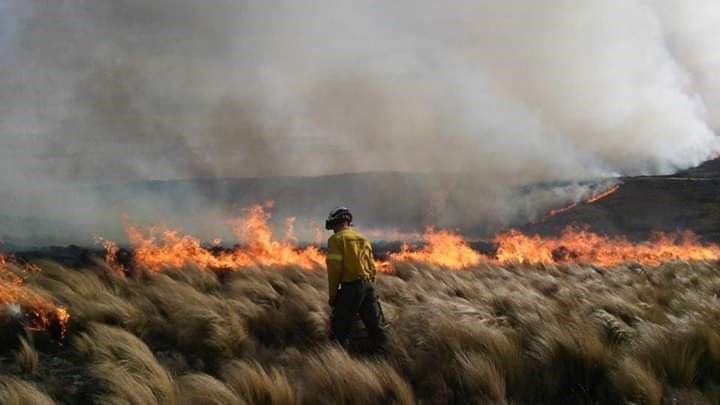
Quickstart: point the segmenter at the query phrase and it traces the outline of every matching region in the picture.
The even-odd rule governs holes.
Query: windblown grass
[[[99,403],[115,403],[162,404],[174,402],[175,396],[173,380],[169,373],[158,363],[155,357],[145,343],[130,333],[119,328],[98,324],[91,324],[87,332],[81,333],[73,339],[73,344],[77,351],[84,354],[90,358],[92,362],[90,373],[100,384],[102,388],[97,397]]]
[[[56,403],[33,385],[27,382],[23,381],[11,376],[4,375],[0,375],[0,403],[7,405],[52,405]]]
[[[576,265],[499,267],[487,265],[463,271],[450,271],[416,263],[398,263],[396,274],[380,275],[377,283],[387,317],[391,320],[389,353],[379,358],[345,353],[327,340],[326,274],[292,268],[260,268],[218,273],[191,267],[152,274],[140,271],[126,279],[99,261],[92,269],[69,269],[53,263],[39,262],[40,271],[27,281],[33,288],[67,308],[72,317],[64,344],[31,345],[24,339],[5,350],[3,363],[14,376],[0,377],[0,403],[51,403],[42,391],[55,395],[50,378],[61,379],[76,395],[53,397],[63,403],[171,404],[194,403],[216,404],[243,403],[255,404],[486,403],[493,404],[622,403],[651,404],[720,403],[720,263],[669,263],[654,269],[631,265],[607,269]],[[69,371],[56,370],[58,358],[75,366]]]
[[[35,374],[39,365],[39,354],[31,344],[24,338],[20,338],[20,346],[15,355],[15,359],[16,363],[25,374]]]
[[[245,399],[248,403],[257,404],[295,404],[299,403],[294,390],[283,371],[274,368],[268,371],[257,362],[249,363],[241,361],[232,361],[225,366],[221,374],[222,378],[229,387],[240,397]]]
[[[177,379],[177,403],[185,405],[230,405],[235,404],[242,405],[246,403],[224,384],[220,381],[211,376],[206,374],[197,373],[183,376]]]

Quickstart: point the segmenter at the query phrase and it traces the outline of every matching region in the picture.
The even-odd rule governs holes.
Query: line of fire
[[[398,249],[376,249],[376,267],[380,272],[393,273],[400,263],[420,263],[454,271],[485,265],[558,265],[577,264],[608,268],[629,264],[656,266],[673,261],[720,261],[720,245],[702,242],[692,231],[686,230],[669,233],[657,232],[647,241],[635,242],[622,235],[610,236],[594,232],[587,225],[567,225],[557,236],[533,235],[513,228],[497,234],[489,240],[469,240],[454,230],[427,228],[419,241],[401,241]],[[125,227],[129,243],[126,247],[100,236],[96,239],[105,251],[102,259],[122,277],[131,277],[144,271],[155,273],[168,269],[190,266],[217,272],[241,271],[246,268],[263,268],[294,267],[309,271],[323,270],[325,263],[325,251],[320,242],[304,245],[297,243],[293,231],[295,218],[286,219],[287,230],[281,239],[275,236],[270,225],[272,202],[245,207],[242,217],[229,222],[238,241],[231,247],[223,247],[218,238],[207,244],[199,239],[163,225],[142,226],[131,223],[128,218]],[[6,313],[33,330],[51,330],[52,335],[61,340],[71,316],[61,305],[25,286],[23,280],[40,270],[31,263],[5,255],[0,257],[0,303],[12,308]],[[582,205],[590,205],[611,197],[622,189],[622,184],[615,184],[580,201],[550,210],[542,217],[542,222]]]

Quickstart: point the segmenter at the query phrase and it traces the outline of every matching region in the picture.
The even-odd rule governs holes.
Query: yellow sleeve
[[[334,238],[330,238],[328,241],[328,252],[326,258],[326,262],[328,277],[328,288],[329,298],[334,299],[337,293],[339,284],[341,280],[343,268],[343,253],[338,240]]]
[[[373,253],[372,246],[369,242],[368,244],[369,252],[369,257],[370,261],[369,261],[371,281],[375,282],[376,272],[376,265]]]

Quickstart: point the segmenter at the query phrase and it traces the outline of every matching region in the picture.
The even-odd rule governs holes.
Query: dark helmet
[[[347,221],[351,226],[353,218],[351,213],[349,209],[345,207],[339,207],[332,210],[326,220],[325,225],[326,230],[330,230],[334,228],[336,224],[342,221]]]

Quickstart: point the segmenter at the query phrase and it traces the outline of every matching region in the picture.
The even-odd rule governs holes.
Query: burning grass
[[[294,220],[287,221],[288,227],[285,240],[275,240],[268,224],[270,217],[263,205],[256,205],[245,209],[245,216],[231,223],[235,234],[245,244],[229,250],[213,250],[203,246],[199,240],[189,235],[183,235],[176,231],[157,226],[144,229],[136,225],[127,225],[128,237],[134,251],[134,257],[137,263],[152,271],[160,271],[164,269],[181,267],[192,264],[211,269],[235,269],[253,266],[270,267],[275,266],[294,265],[307,269],[314,269],[324,263],[324,258],[316,248],[311,246],[303,249],[298,248],[291,242],[295,239],[292,234]],[[102,239],[110,257],[117,245]]]
[[[28,279],[34,278],[39,269],[33,265],[21,264],[0,255],[0,307],[5,308],[4,313],[0,316],[21,324],[31,330],[38,331],[45,331],[52,329],[58,338],[63,338],[69,318],[69,314],[65,308],[56,304],[47,294],[28,283]]]
[[[568,227],[557,237],[529,236],[514,230],[496,236],[495,240],[498,245],[497,260],[502,263],[519,263],[544,264],[570,262],[590,264],[601,266],[613,266],[625,263],[636,263],[648,266],[657,266],[663,263],[678,260],[694,261],[703,260],[720,260],[720,246],[701,243],[692,232],[681,232],[673,234],[656,233],[649,242],[634,243],[621,236],[611,237],[598,234],[582,228]]]
[[[497,247],[495,255],[484,255],[472,249],[467,241],[460,235],[447,230],[426,229],[421,247],[411,248],[409,243],[404,243],[400,251],[389,255],[387,261],[377,261],[376,267],[382,272],[392,272],[395,262],[412,261],[457,270],[478,266],[483,263],[503,265],[522,263],[540,264],[576,263],[603,266],[614,266],[626,263],[655,266],[672,261],[720,260],[720,246],[701,243],[691,231],[669,234],[657,233],[648,242],[634,243],[621,236],[611,237],[595,233],[585,228],[570,225],[557,238],[523,234],[515,229],[495,236],[493,242]],[[308,270],[322,269],[325,255],[315,246],[297,247],[293,233],[294,218],[287,219],[288,230],[283,240],[276,240],[268,223],[270,216],[266,211],[267,204],[246,208],[244,217],[231,222],[240,243],[231,249],[203,246],[197,238],[159,226],[144,228],[130,224],[127,228],[134,263],[121,265],[117,258],[120,250],[115,242],[98,238],[106,249],[106,260],[121,272],[141,267],[154,273],[168,269],[189,266],[218,271],[233,271],[253,267],[266,268],[278,266],[293,266]],[[618,189],[614,188],[594,197],[591,201],[606,197]]]
[[[445,230],[437,231],[428,228],[424,236],[425,246],[418,250],[412,251],[407,244],[403,245],[401,251],[390,255],[391,261],[410,261],[421,262],[452,269],[460,269],[474,266],[488,259],[468,246],[467,242],[459,235]]]
[[[394,261],[394,273],[380,275],[377,282],[387,316],[391,321],[389,354],[379,358],[345,354],[327,340],[326,274],[293,266],[250,268],[234,272],[208,272],[194,264],[157,272],[145,269],[134,277],[123,277],[101,261],[89,269],[70,269],[48,262],[37,264],[40,270],[24,284],[66,308],[73,315],[63,345],[39,341],[43,331],[20,332],[15,345],[7,345],[0,359],[9,377],[0,377],[0,398],[12,398],[16,402],[52,399],[64,403],[382,403],[681,403],[717,403],[720,399],[720,336],[714,328],[720,320],[720,266],[716,261],[670,262],[655,268],[633,264],[605,268],[572,264],[501,265],[485,261],[456,272],[417,260]]]

